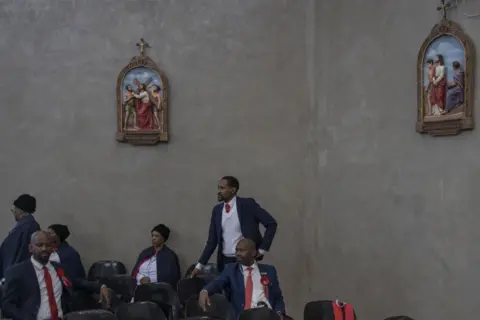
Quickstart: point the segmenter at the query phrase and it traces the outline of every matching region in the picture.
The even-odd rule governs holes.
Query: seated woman
[[[168,239],[170,234],[170,229],[162,223],[153,228],[151,232],[152,242],[152,246],[145,249],[141,252],[133,269],[132,275],[138,284],[155,283],[162,282],[170,284],[175,290],[178,280],[179,282],[181,276],[178,258],[175,252],[165,245],[165,243]]]
[[[50,226],[49,225],[48,230],[51,234],[54,242],[53,244],[54,250],[50,257],[50,261],[54,261],[60,263],[64,267],[66,274],[73,278],[78,278],[85,279],[85,271],[79,254],[66,240],[70,234],[68,227],[65,225],[58,224],[54,224]]]

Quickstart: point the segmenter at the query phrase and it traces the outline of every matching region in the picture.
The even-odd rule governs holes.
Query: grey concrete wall
[[[416,62],[418,50],[440,16],[435,10],[439,0],[417,1],[336,0],[332,1],[316,1],[314,37],[315,48],[314,101],[316,117],[311,120],[312,155],[309,170],[312,174],[308,188],[316,195],[309,208],[309,220],[318,222],[306,224],[313,242],[311,266],[314,273],[310,296],[338,296],[353,302],[363,319],[377,319],[396,314],[408,314],[417,319],[468,319],[474,317],[480,280],[478,269],[480,254],[476,248],[479,237],[478,192],[480,131],[467,132],[455,137],[434,138],[417,134],[414,127],[416,116]],[[461,12],[474,12],[480,9],[474,1],[463,2],[451,18],[459,21],[476,44],[480,44],[479,21],[465,18]],[[477,80],[477,93],[480,88]]]
[[[242,195],[253,196],[279,220],[279,231],[266,261],[277,266],[291,315],[299,320],[306,300],[342,298],[353,303],[362,319],[376,319],[403,312],[419,319],[467,319],[475,313],[478,281],[476,265],[480,258],[475,243],[479,238],[476,193],[480,179],[478,130],[447,139],[418,135],[414,129],[416,113],[416,58],[419,47],[438,18],[437,1],[313,0],[206,0],[202,1],[50,0],[0,0],[0,89],[2,97],[0,175],[2,179],[0,236],[6,235],[13,222],[8,210],[16,195],[26,191],[38,197],[38,219],[44,227],[56,222],[68,224],[72,230],[71,241],[81,252],[86,264],[102,258],[120,259],[131,266],[140,249],[149,244],[150,227],[163,221],[173,229],[170,245],[177,251],[184,267],[196,261],[205,241],[211,208],[215,203],[216,180],[224,173],[239,176]],[[171,143],[151,148],[120,145],[115,142],[115,82],[119,71],[136,52],[135,44],[141,36],[151,43],[150,55],[166,73],[171,86]],[[475,42],[479,44],[478,21],[454,14]]]
[[[55,222],[68,224],[72,230],[71,242],[81,253],[87,265],[101,258],[120,259],[131,267],[141,249],[149,245],[151,227],[163,222],[173,229],[170,244],[178,253],[184,268],[198,259],[206,239],[211,210],[216,201],[216,182],[222,175],[231,174],[240,178],[242,195],[254,197],[278,219],[280,228],[268,262],[278,265],[291,309],[299,314],[302,299],[296,293],[300,290],[292,279],[303,275],[295,260],[302,258],[291,236],[302,234],[297,221],[301,211],[303,171],[301,162],[304,157],[308,100],[305,58],[305,1],[209,0],[205,1],[41,0],[23,1],[0,1],[0,89],[2,98],[0,176],[3,182],[0,202],[4,213],[1,219],[1,237],[5,236],[13,223],[9,210],[12,201],[19,193],[30,192],[38,198],[38,211],[35,215],[44,227]],[[170,83],[171,140],[169,144],[151,148],[116,144],[115,86],[118,73],[138,52],[135,44],[143,36],[151,45],[150,55],[165,72]]]

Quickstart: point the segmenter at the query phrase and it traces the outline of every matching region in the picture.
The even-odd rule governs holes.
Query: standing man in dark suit
[[[256,245],[257,251],[257,260],[262,260],[265,253],[269,250],[276,232],[277,226],[276,220],[252,198],[243,198],[235,196],[239,189],[239,182],[234,176],[225,176],[218,182],[218,199],[221,203],[216,205],[213,209],[210,224],[208,238],[207,242],[199,261],[192,273],[192,277],[201,272],[202,268],[206,264],[217,247],[217,263],[220,273],[226,264],[236,262],[235,253],[236,246],[239,241],[244,238],[252,239]],[[265,228],[265,232],[263,238],[260,232],[259,226],[260,222]]]
[[[30,258],[29,247],[30,239],[32,234],[40,229],[40,227],[33,216],[36,209],[36,199],[30,195],[26,194],[23,194],[16,199],[11,210],[16,221],[16,224],[5,239],[0,248],[0,279],[3,279],[6,271],[10,266]]]
[[[273,310],[283,319],[285,315],[285,305],[275,266],[260,264],[255,261],[256,251],[256,243],[249,239],[241,239],[236,246],[236,258],[238,262],[227,265],[219,277],[211,282],[200,292],[199,299],[199,304],[205,312],[210,303],[209,296],[216,293],[220,293],[224,290],[230,290],[230,302],[234,310],[235,316],[237,319],[239,314],[244,310],[265,306]]]
[[[78,289],[87,291],[92,293],[99,292],[101,297],[109,303],[109,294],[107,288],[98,284],[77,278],[69,279],[59,264],[49,261],[50,255],[52,251],[52,240],[49,233],[42,231],[38,231],[33,234],[31,238],[30,250],[32,254],[31,258],[17,264],[9,268],[6,273],[5,293],[1,303],[1,307],[5,316],[14,320],[57,320],[62,319],[69,310],[69,305],[71,302],[73,289]]]

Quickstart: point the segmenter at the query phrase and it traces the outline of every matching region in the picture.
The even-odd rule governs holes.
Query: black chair
[[[188,300],[191,296],[198,295],[201,290],[203,289],[206,284],[205,280],[201,278],[190,278],[186,279],[183,279],[178,282],[177,287],[177,294],[179,298],[181,305],[185,305]]]
[[[179,299],[175,291],[169,284],[165,283],[152,283],[148,284],[143,284],[137,287],[135,291],[134,297],[134,301],[150,301],[156,303],[164,312],[167,316],[168,319],[177,319],[183,317],[182,310]]]
[[[195,277],[204,279],[207,284],[209,283],[220,275],[220,273],[216,264],[212,263],[207,263],[209,264],[205,265],[201,273]],[[196,265],[195,264],[190,266],[187,270],[185,274],[185,278],[189,278],[192,272]]]
[[[242,311],[239,316],[239,320],[280,320],[280,316],[274,311],[266,307],[260,307],[258,308],[254,308]]]
[[[140,320],[166,320],[166,317],[164,313],[158,305],[152,302],[137,302],[130,304],[126,304],[118,308],[115,314],[118,320],[133,320],[131,319]]]
[[[309,302],[305,305],[304,312],[304,320],[325,320],[334,318],[334,313],[332,304],[337,302],[328,300],[322,300],[318,301],[313,301]],[[354,312],[354,319],[357,318]]]
[[[123,274],[127,274],[127,270],[125,266],[122,262],[113,260],[107,260],[103,261],[98,261],[92,264],[89,270],[87,278],[90,281],[95,281],[116,275]]]
[[[121,300],[125,302],[130,302],[134,295],[136,287],[136,281],[130,275],[123,274],[119,275],[114,275],[109,277],[101,278],[97,281],[102,284],[105,284],[108,288],[112,289]]]
[[[233,308],[225,296],[220,294],[215,294],[210,297],[211,305],[207,308],[207,312],[202,310],[198,303],[198,295],[193,296],[189,298],[186,304],[185,309],[185,315],[187,318],[196,317],[208,317],[220,319],[225,320],[235,320]]]
[[[107,305],[106,301],[102,301],[101,306],[103,309],[111,311],[113,313],[115,313],[117,309],[130,301],[126,302],[123,301],[113,290],[109,288],[110,303],[111,304]]]
[[[66,320],[117,320],[116,316],[110,312],[109,312],[105,310],[88,310],[84,311],[81,311],[69,313],[63,318]]]
[[[97,309],[101,309],[101,305],[98,301],[99,296],[97,294],[97,298],[96,298],[91,294],[84,291],[74,291],[73,294],[72,299],[72,303],[70,306],[71,311],[80,311]]]

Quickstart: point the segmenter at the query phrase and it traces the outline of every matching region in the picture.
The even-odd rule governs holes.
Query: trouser
[[[236,257],[232,256],[234,257],[224,256],[223,254],[221,255],[220,255],[217,266],[219,272],[222,272],[224,269],[226,264],[233,263],[237,262]]]

